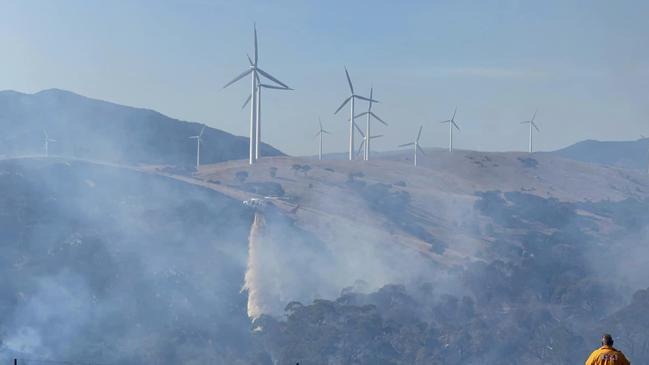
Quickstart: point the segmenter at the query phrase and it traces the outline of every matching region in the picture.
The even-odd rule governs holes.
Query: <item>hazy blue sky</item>
[[[379,149],[388,149],[411,140],[420,124],[424,124],[423,146],[446,146],[447,130],[438,122],[447,118],[457,104],[461,130],[456,139],[459,148],[490,150],[524,150],[527,145],[526,128],[518,123],[529,118],[535,108],[539,107],[538,122],[542,130],[537,139],[539,149],[554,149],[582,139],[635,139],[649,131],[649,1],[191,1],[72,1],[0,0],[0,88],[29,92],[55,87],[114,102],[154,109],[180,119],[198,121],[240,135],[247,134],[249,114],[239,109],[250,89],[247,81],[222,91],[222,86],[247,67],[246,53],[252,50],[252,23],[256,21],[260,33],[260,66],[296,89],[292,92],[267,92],[264,101],[265,140],[291,154],[314,154],[317,117],[321,116],[332,135],[325,149],[344,150],[347,112],[334,116],[333,112],[348,93],[343,68],[347,64],[358,92],[366,93],[372,84],[381,103],[374,110],[391,124],[388,128],[377,125],[374,132],[388,135],[374,144]]]

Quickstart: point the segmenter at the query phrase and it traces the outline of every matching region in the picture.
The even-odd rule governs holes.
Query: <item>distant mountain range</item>
[[[187,137],[198,134],[202,127],[199,123],[183,121],[171,118],[152,110],[130,107],[85,97],[71,92],[57,89],[50,89],[31,94],[26,94],[13,91],[0,91],[0,155],[35,155],[44,153],[44,129],[55,142],[50,144],[50,154],[64,156],[121,163],[166,164],[191,166],[195,163],[196,143]],[[204,133],[201,148],[201,162],[210,163],[248,158],[248,138],[230,134],[220,130],[207,127]],[[279,156],[284,154],[270,145],[262,144],[262,154],[266,156]]]
[[[174,119],[152,110],[130,107],[86,97],[61,89],[49,89],[32,94],[27,94],[9,90],[0,92],[0,155],[17,156],[44,154],[44,130],[54,140],[49,147],[50,154],[59,156],[128,164],[155,164],[193,166],[195,162],[196,143],[187,137],[199,134],[202,124]],[[586,140],[556,151],[547,153],[579,161],[647,171],[649,167],[649,137],[633,141],[604,141]],[[207,164],[248,158],[248,138],[230,134],[221,130],[207,127],[204,133],[201,148],[201,162]],[[284,156],[282,152],[267,144],[262,144],[262,156]],[[328,154],[329,159],[346,159],[346,154]]]
[[[644,138],[634,141],[606,141],[586,140],[556,151],[552,152],[552,154],[579,161],[620,167],[647,171],[649,168],[649,138]]]

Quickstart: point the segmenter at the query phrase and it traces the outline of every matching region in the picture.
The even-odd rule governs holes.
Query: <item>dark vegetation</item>
[[[239,188],[246,191],[260,195],[267,196],[278,197],[282,197],[286,194],[281,184],[274,182],[249,182],[247,183],[243,183]]]
[[[235,179],[242,185],[249,176],[249,173],[246,171],[237,171],[235,174]]]
[[[537,159],[526,157],[528,158],[523,158],[519,157],[518,160],[522,163],[524,167],[529,168],[536,168],[538,165],[538,160],[535,160]]]
[[[305,164],[304,165],[300,164],[293,164],[292,167],[294,174],[301,173],[305,176],[307,176],[308,172],[313,168],[309,165]]]
[[[483,254],[486,260],[455,270],[453,295],[437,292],[434,284],[423,283],[407,287],[389,285],[370,295],[348,289],[335,301],[318,300],[308,305],[293,303],[286,307],[286,320],[264,317],[259,320],[263,330],[259,335],[268,350],[279,363],[391,364],[581,364],[597,343],[597,337],[604,332],[613,332],[617,338],[616,344],[636,363],[649,363],[649,289],[633,292],[620,280],[619,271],[629,270],[636,275],[646,275],[647,269],[626,267],[623,248],[641,247],[646,257],[646,231],[649,218],[649,201],[628,200],[617,202],[585,203],[573,204],[522,193],[484,192],[476,203],[476,209],[493,221],[485,228],[494,239]],[[578,208],[614,220],[620,226],[608,234],[597,234],[597,217],[578,215]],[[378,195],[390,195],[387,187],[379,184],[364,193],[376,199]],[[377,201],[377,207],[398,205],[393,198]],[[628,237],[645,237],[643,242],[622,241]]]

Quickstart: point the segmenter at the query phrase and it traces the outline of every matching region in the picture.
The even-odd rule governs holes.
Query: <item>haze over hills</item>
[[[617,339],[635,362],[649,361],[649,338],[640,323],[649,323],[647,293],[649,270],[649,177],[645,171],[584,162],[548,153],[454,151],[427,149],[414,168],[411,150],[381,152],[371,161],[316,160],[283,156],[265,157],[252,166],[247,161],[247,139],[211,129],[205,133],[204,161],[217,160],[194,170],[169,168],[194,164],[195,144],[185,136],[196,134],[201,125],[170,119],[152,111],[119,106],[52,89],[32,95],[2,92],[2,125],[21,138],[10,138],[0,164],[0,309],[0,357],[88,360],[106,363],[229,363],[241,365],[287,363],[342,364],[498,364],[506,354],[513,364],[570,364],[580,359],[605,325],[627,335]],[[39,146],[43,126],[58,142],[51,148],[56,157],[30,156]],[[548,350],[546,338],[557,338]],[[498,345],[491,343],[494,333],[499,335]],[[220,148],[230,142],[234,151]],[[75,142],[82,135],[89,144]]]
[[[552,153],[563,157],[585,162],[649,171],[649,138],[643,138],[635,141],[604,141],[586,140],[553,152]]]
[[[199,134],[202,127],[199,123],[176,120],[151,110],[130,107],[85,97],[71,92],[57,89],[51,89],[31,94],[25,94],[13,91],[0,91],[0,127],[3,131],[0,143],[0,155],[43,155],[43,129],[57,142],[50,144],[50,154],[93,160],[124,163],[163,164],[189,166],[195,165],[196,141],[187,137]],[[204,164],[246,158],[248,151],[248,139],[213,128],[206,128],[201,147],[201,159]],[[280,151],[263,143],[262,154],[268,156],[283,155]]]
[[[507,354],[527,364],[574,363],[598,333],[600,320],[649,310],[644,295],[649,275],[649,177],[640,172],[573,161],[546,154],[429,151],[418,168],[412,167],[409,152],[396,153],[389,159],[369,161],[318,161],[286,157],[264,158],[252,166],[241,160],[202,166],[197,173],[180,175],[161,166],[119,168],[57,158],[15,158],[0,162],[0,208],[3,306],[1,353],[19,357],[36,354],[46,358],[89,359],[128,363],[220,362],[251,364],[293,363],[298,361],[373,364],[429,364],[436,358],[446,364],[470,364]],[[537,343],[559,334],[563,337],[556,351],[536,352]],[[67,305],[53,307],[41,317],[29,313],[51,300]],[[618,339],[626,349],[648,338],[640,333],[633,337]],[[636,360],[649,359],[649,353],[637,346],[628,353]],[[246,208],[241,201],[252,197],[266,202],[257,209]],[[497,348],[486,346],[492,330],[502,334]],[[615,321],[620,330],[638,330],[631,322]],[[68,331],[54,334],[55,323],[69,323]],[[254,314],[253,332],[244,314]]]
[[[152,110],[125,106],[90,98],[60,89],[49,89],[32,94],[26,94],[10,90],[0,91],[0,127],[4,131],[0,143],[0,155],[18,156],[27,155],[39,155],[43,153],[43,129],[57,142],[50,144],[50,154],[108,162],[191,166],[195,163],[196,143],[186,137],[198,134],[202,127],[199,123],[183,121],[171,118]],[[649,137],[635,141],[583,141],[556,151],[548,152],[567,158],[586,162],[644,170],[649,169]],[[247,137],[233,135],[220,130],[208,127],[205,132],[201,149],[201,161],[206,164],[230,160],[246,159],[248,152]],[[279,156],[284,154],[272,146],[262,143],[262,156]],[[347,159],[347,153],[327,153],[328,159]],[[376,157],[388,157],[401,151],[375,151]]]

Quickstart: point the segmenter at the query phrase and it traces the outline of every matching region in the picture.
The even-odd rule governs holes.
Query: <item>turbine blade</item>
[[[371,102],[375,103],[379,103],[379,101],[374,99],[372,99],[358,95],[354,95],[352,96],[362,100]]]
[[[451,122],[451,120],[446,120],[439,123],[443,124]]]
[[[354,116],[354,119],[361,117],[368,114],[368,112],[364,112],[359,114],[358,114]]]
[[[370,100],[373,100],[373,86],[370,90],[370,92],[369,99],[370,99],[368,111],[372,112],[371,111],[373,102]]]
[[[457,106],[454,111],[453,115],[451,119],[453,121],[456,115],[457,110]]]
[[[285,90],[293,90],[293,89],[280,86],[273,85],[267,84],[260,84],[260,87],[272,89]]]
[[[250,69],[246,71],[239,75],[231,81],[224,86],[223,88],[226,88],[234,83],[238,81],[252,72],[252,69]]]
[[[388,126],[388,123],[383,120],[374,113],[372,112],[370,112],[371,116],[373,117],[380,122],[386,126]]]
[[[533,122],[535,119],[538,109],[536,109],[531,120]]]
[[[250,102],[252,95],[251,93],[246,99],[241,108],[242,111],[247,105]]]
[[[358,155],[360,155],[361,151],[362,152],[365,141],[365,140],[364,138],[359,146],[359,148],[357,154]]]
[[[361,135],[364,139],[365,137],[365,135],[360,127],[355,123],[353,123],[354,126]]]
[[[354,94],[353,84],[352,83],[350,76],[346,67],[345,68],[345,72],[346,76],[351,92],[351,94]]]
[[[451,121],[451,122],[459,132],[460,129],[458,125],[455,121]]]
[[[331,133],[329,131],[323,130],[321,131],[325,134],[326,134],[330,135]]]
[[[524,122],[520,122],[520,124],[528,124],[531,122],[529,121],[522,121]]]
[[[317,138],[322,132],[323,131],[318,131],[314,136],[314,138]]]
[[[414,143],[412,142],[410,143],[404,144],[397,146],[400,147],[404,147],[414,145]]]
[[[424,155],[426,155],[426,154],[422,148],[418,145],[417,144],[417,148],[419,151],[420,152]]]
[[[538,132],[540,132],[540,130],[536,124],[537,123],[531,122],[534,127],[537,131]]]
[[[416,140],[418,142],[420,139],[423,127],[424,126],[420,126]]]
[[[323,129],[323,127],[322,122],[320,117],[318,117],[318,120],[321,132]]]
[[[342,104],[341,103],[340,107],[333,113],[336,114],[350,101],[352,97],[351,96],[347,98],[346,98]]]
[[[205,126],[203,126],[199,134],[199,138],[203,135],[205,128]]]
[[[370,139],[372,139],[384,137],[384,135],[373,135],[375,136],[371,136]]]
[[[258,61],[258,40],[257,33],[256,24],[253,25],[254,31],[254,62],[255,66],[257,65]]]
[[[271,75],[261,69],[257,68],[257,71],[265,77],[282,86],[285,88],[289,89],[290,87],[280,81]]]
[[[254,63],[251,58],[249,54],[246,54],[247,57],[249,61],[250,66],[254,66]]]

